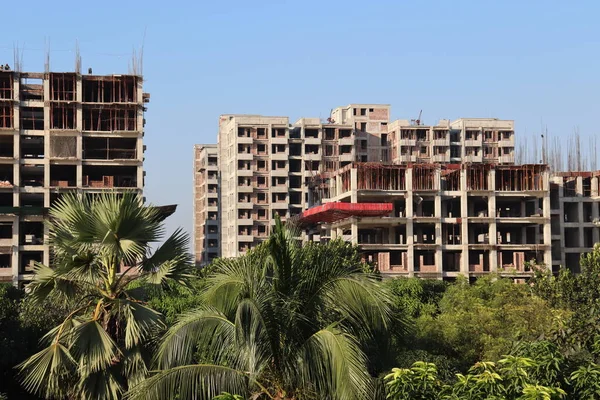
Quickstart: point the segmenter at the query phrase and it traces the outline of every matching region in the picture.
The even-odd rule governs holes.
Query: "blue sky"
[[[16,14],[4,19],[0,39],[0,62],[12,63],[14,43],[24,46],[24,70],[43,70],[45,40],[50,42],[52,71],[73,70],[75,41],[79,40],[84,68],[93,67],[94,73],[126,73],[132,50],[144,44],[145,91],[152,93],[146,120],[146,197],[154,204],[180,204],[177,213],[169,219],[169,231],[180,225],[192,233],[192,156],[194,143],[215,143],[220,113],[255,113],[296,117],[327,117],[332,107],[353,103],[390,103],[393,118],[414,119],[422,108],[424,123],[435,123],[439,118],[496,117],[515,120],[517,135],[538,134],[543,123],[554,136],[566,136],[578,128],[582,135],[598,135],[600,79],[600,29],[596,19],[600,11],[600,1],[581,1],[355,1],[154,1],[52,2],[32,0],[24,7],[10,9]]]

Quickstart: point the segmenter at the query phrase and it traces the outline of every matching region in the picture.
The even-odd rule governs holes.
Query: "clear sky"
[[[194,143],[215,143],[220,113],[251,113],[291,117],[327,117],[331,108],[352,103],[391,103],[393,118],[414,119],[422,108],[424,123],[435,123],[439,118],[495,117],[515,120],[517,134],[538,135],[543,124],[555,136],[568,135],[577,127],[583,135],[599,135],[600,87],[600,1],[479,0],[475,1],[315,1],[309,0],[281,1],[119,1],[85,2],[29,0],[26,6],[12,2],[3,19],[0,38],[0,62],[12,64],[14,43],[24,46],[24,70],[43,71],[45,40],[50,42],[52,71],[73,70],[75,41],[79,41],[85,71],[89,66],[98,74],[126,73],[133,48],[144,46],[145,91],[152,94],[146,117],[146,197],[153,204],[180,204],[177,213],[169,219],[169,230],[179,225],[192,232],[192,159]]]

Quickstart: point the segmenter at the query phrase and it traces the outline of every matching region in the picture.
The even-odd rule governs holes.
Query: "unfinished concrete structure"
[[[221,201],[213,212],[219,216],[220,256],[231,257],[238,256],[267,238],[277,213],[285,220],[293,216],[306,224],[305,240],[324,240],[341,236],[359,245],[366,259],[373,260],[385,274],[425,275],[451,278],[460,273],[475,275],[492,272],[519,277],[528,275],[527,264],[531,261],[556,269],[560,264],[577,271],[581,254],[589,251],[600,238],[599,172],[556,173],[556,159],[548,155],[547,144],[543,144],[541,160],[551,160],[551,168],[541,164],[516,165],[514,121],[491,118],[462,118],[454,121],[442,120],[435,125],[425,125],[419,120],[398,120],[390,122],[390,105],[352,104],[333,109],[328,119],[303,118],[290,125],[288,117],[268,117],[257,115],[222,115],[219,124],[218,146]],[[196,212],[196,226],[202,226],[209,214]],[[202,251],[197,243],[197,258]]]
[[[204,266],[220,255],[219,222],[218,157],[217,145],[213,144],[207,145],[194,145],[194,249],[196,266]]]
[[[223,257],[235,257],[266,239],[277,214],[284,220],[300,213],[307,208],[308,187],[305,182],[318,174],[329,174],[354,161],[388,161],[387,125],[389,120],[389,105],[360,104],[334,109],[326,122],[315,118],[303,118],[290,125],[288,117],[269,117],[254,115],[224,115],[220,117],[218,143],[221,203],[221,253]]]
[[[64,191],[97,192],[117,189],[136,190],[141,194],[144,183],[143,160],[144,147],[142,142],[144,121],[144,103],[149,102],[149,95],[142,91],[142,77],[135,75],[82,75],[76,72],[59,73],[55,72],[35,73],[0,70],[0,279],[16,282],[25,281],[31,277],[34,261],[49,263],[50,253],[47,243],[48,235],[43,223],[48,208]]]
[[[374,263],[383,274],[453,278],[459,273],[473,276],[493,272],[518,277],[528,273],[527,262],[534,260],[540,264],[551,265],[551,253],[549,171],[545,165],[526,165],[522,166],[474,164],[426,164],[386,165],[378,163],[354,163],[327,177],[317,177],[313,182],[309,197],[312,208],[304,212],[300,220],[309,231],[308,240],[320,241],[340,237],[358,245],[365,259]]]
[[[550,189],[552,249],[552,266],[555,271],[561,266],[565,266],[575,272],[579,272],[579,263],[580,255],[591,251],[595,243],[600,242],[600,195],[599,191],[600,171],[593,172],[570,172],[554,173],[551,179]]]
[[[420,121],[397,120],[390,124],[388,131],[391,143],[391,158],[394,164],[407,163],[474,163],[513,164],[515,159],[514,121],[491,118],[462,118],[455,121],[441,120],[437,125],[429,126],[421,125]]]

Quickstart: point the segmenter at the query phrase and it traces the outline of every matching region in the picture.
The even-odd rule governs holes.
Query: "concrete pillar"
[[[351,199],[351,203],[357,203],[358,201],[357,190],[358,186],[357,169],[353,167],[350,171],[350,175],[351,183],[350,181]]]
[[[595,202],[593,203],[592,204],[592,220],[597,222],[599,217],[600,219],[600,208],[599,210],[600,203],[596,202]],[[593,231],[593,239],[594,243],[599,243],[600,241],[600,229],[598,228],[594,228]],[[597,179],[599,178],[593,178],[592,181],[593,182],[595,181],[597,186]],[[591,184],[594,185],[594,183]]]
[[[549,192],[546,192],[543,198],[542,209],[542,215],[544,219],[543,232],[543,244],[550,247],[544,252],[544,263],[546,267],[550,270],[552,270],[552,254],[551,247],[552,243],[551,222],[551,209]]]
[[[359,236],[358,223],[358,219],[356,218],[352,218],[351,227],[351,241],[353,245],[357,245],[358,243]]]
[[[19,223],[19,217],[15,216],[13,220],[12,241],[12,254],[11,259],[13,282],[16,285],[18,282],[18,277],[20,272],[19,269],[20,265],[19,242],[19,232],[20,228]]]
[[[469,248],[468,219],[469,213],[468,194],[467,175],[466,170],[462,169],[460,173],[460,186],[461,192],[460,196],[461,218],[461,233],[462,253],[460,265],[460,272],[465,275],[468,275],[469,271]]]
[[[489,174],[489,186],[492,190],[489,192],[488,205],[488,214],[490,218],[489,231],[489,244],[492,246],[489,252],[489,258],[490,272],[498,272],[498,252],[496,247],[497,245],[497,233],[496,214],[495,177],[496,170],[491,170]]]
[[[577,196],[582,196],[583,194],[583,178],[580,176],[576,178],[576,192]]]
[[[584,244],[584,230],[582,226],[585,220],[584,217],[583,207],[583,203],[579,200],[577,203],[577,208],[579,225],[578,229],[579,237],[579,247],[585,247]],[[581,177],[578,177],[578,189],[579,187],[579,183],[583,181],[582,180]]]
[[[409,272],[409,276],[414,276],[414,242],[413,219],[414,210],[413,205],[413,193],[412,189],[413,185],[412,180],[412,168],[406,168],[406,200],[405,204],[406,208],[406,242],[408,246],[407,255],[407,271]]]

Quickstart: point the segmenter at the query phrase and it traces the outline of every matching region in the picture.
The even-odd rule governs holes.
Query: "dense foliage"
[[[261,399],[392,399],[600,399],[600,246],[581,259],[581,273],[538,271],[529,284],[517,284],[493,275],[470,282],[464,277],[452,283],[412,278],[382,279],[361,262],[356,248],[342,241],[299,247],[292,231],[279,225],[269,240],[242,258],[217,261],[207,269],[189,277],[185,237],[178,232],[151,256],[148,245],[162,228],[154,209],[116,197],[65,204],[53,210],[52,238],[58,249],[55,268],[39,265],[30,295],[9,285],[0,285],[0,342],[6,351],[0,352],[0,397],[34,399],[17,382],[15,365],[30,357],[21,365],[26,387],[42,398],[122,398],[127,389],[131,398],[168,399],[190,398],[226,400]],[[129,264],[138,270],[137,278],[116,273],[116,265]],[[142,217],[146,224],[135,230],[130,224]],[[36,354],[40,338],[47,348]],[[101,204],[112,212],[100,212]],[[141,228],[155,233],[142,235]],[[103,228],[117,233],[111,237]],[[70,222],[59,225],[60,218]]]
[[[243,397],[279,399],[367,399],[375,392],[375,383],[368,370],[368,358],[362,344],[368,342],[374,328],[385,328],[390,314],[389,295],[373,274],[366,272],[353,246],[338,239],[325,245],[310,244],[301,247],[296,239],[296,232],[286,228],[278,221],[269,239],[246,255],[235,259],[223,259],[216,262],[206,280],[206,288],[201,293],[201,306],[182,315],[161,340],[156,356],[157,367],[164,369],[132,389],[131,397],[135,399],[167,399],[177,395],[181,398],[211,399],[218,395],[222,398],[232,398],[226,393],[234,393]]]

